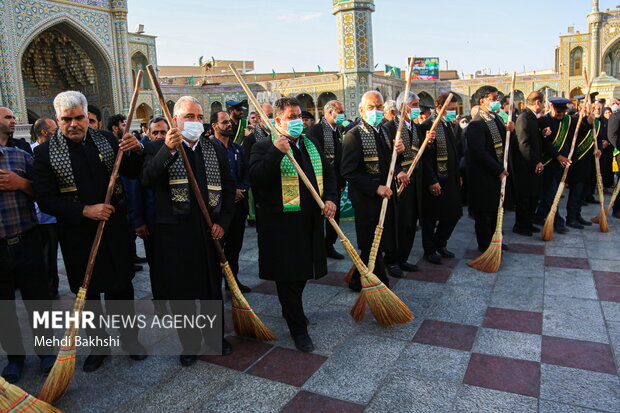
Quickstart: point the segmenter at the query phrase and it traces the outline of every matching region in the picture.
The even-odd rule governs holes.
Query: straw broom
[[[350,313],[358,322],[363,318],[367,303],[373,315],[381,326],[390,326],[396,324],[404,324],[412,320],[414,316],[406,305],[366,267],[350,242],[333,218],[327,219],[337,233],[343,246],[353,261],[361,276],[363,288],[359,298]],[[286,154],[321,210],[326,206],[310,182],[290,151]],[[229,67],[261,117],[266,120],[267,117],[243,78],[239,74],[232,63]],[[281,135],[274,125],[267,123],[274,137]]]
[[[271,331],[260,319],[253,310],[241,292],[238,286],[219,240],[212,239],[225,277],[230,289],[232,296],[232,308],[233,322],[236,333],[240,336],[255,338],[259,340],[275,340],[277,337]],[[206,205],[185,151],[182,147],[178,152],[180,153],[190,182],[209,232],[213,224]],[[175,124],[167,106],[156,74],[152,65],[148,65],[146,68],[156,92],[161,107],[168,122],[171,127]]]
[[[493,273],[498,271],[501,263],[502,251],[502,242],[503,236],[502,232],[504,211],[503,207],[505,194],[507,176],[502,177],[500,195],[497,219],[496,228],[489,246],[484,253],[474,260],[466,264],[483,272]],[[512,120],[512,114],[514,106],[514,93],[516,77],[516,72],[513,72],[511,87],[509,117],[509,121]],[[506,139],[505,143],[503,164],[504,170],[507,170],[508,162],[510,139],[510,131],[506,131]]]
[[[0,413],[19,413],[28,411],[34,413],[62,413],[62,411],[43,401],[36,398],[20,388],[12,384],[8,383],[5,379],[0,376]]]
[[[604,213],[605,217],[608,215],[611,209],[615,202],[619,192],[620,192],[620,180],[619,180],[612,194],[612,196],[608,205]],[[599,216],[592,218],[592,220],[591,221],[595,223],[599,223],[600,215]]]
[[[600,231],[605,233],[610,232],[607,220],[607,211],[605,210],[604,199],[604,194],[603,189],[601,172],[600,165],[600,158],[596,158],[596,152],[598,152],[598,145],[596,129],[596,124],[597,123],[593,122],[591,131],[593,139],[594,151],[595,154],[594,159],[595,164],[597,188],[598,192],[600,207],[600,212],[596,220],[591,220],[599,224]],[[591,99],[588,94],[586,97],[590,111],[592,110],[592,104]]]
[[[429,140],[425,138],[421,146],[412,163],[409,167],[407,171],[407,176],[410,178],[415,168],[422,156],[429,142]],[[453,93],[450,93],[440,111],[438,112],[437,117],[430,128],[429,132],[435,131],[453,97]],[[347,273],[344,278],[344,282],[350,282],[352,276],[355,272],[355,266],[352,266]],[[402,183],[398,188],[397,194],[400,195],[405,187]],[[376,247],[373,241],[373,248],[378,248],[378,244]],[[372,249],[371,252],[372,255]],[[376,257],[376,251],[375,254]]]
[[[62,342],[69,345],[61,346],[59,353],[51,371],[44,384],[38,398],[51,404],[62,396],[68,387],[74,375],[75,370],[76,354],[75,340],[78,330],[77,322],[66,330]],[[106,221],[99,221],[91,249],[82,285],[77,294],[72,314],[77,315],[76,321],[81,319],[81,314],[85,304],[87,291],[89,286]],[[104,202],[110,205],[116,180],[118,176],[121,162],[123,157],[123,152],[119,149],[116,155],[115,161],[108,185]],[[135,86],[126,122],[127,128],[131,123],[138,99],[143,72],[141,69],[136,76]]]
[[[570,164],[566,164],[564,171],[560,182],[552,205],[549,213],[546,219],[541,235],[541,239],[545,241],[549,241],[553,239],[553,235],[554,219],[557,212],[559,202],[564,190],[566,180],[570,166]],[[568,159],[571,160],[573,155],[579,130],[583,119],[582,112],[580,112],[578,120],[572,141],[570,151],[568,155]],[[591,81],[588,84],[586,96],[589,97],[591,88]],[[584,67],[584,75],[587,79],[586,69]]]

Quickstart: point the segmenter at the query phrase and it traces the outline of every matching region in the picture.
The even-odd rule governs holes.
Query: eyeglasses
[[[224,120],[219,122],[217,122],[225,125],[227,124],[229,124],[232,122],[229,120]]]

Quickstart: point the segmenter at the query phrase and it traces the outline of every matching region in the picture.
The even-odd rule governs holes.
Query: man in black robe
[[[256,197],[259,255],[259,278],[275,281],[282,312],[296,346],[300,351],[313,352],[314,346],[307,330],[307,319],[303,310],[302,296],[307,280],[320,278],[327,273],[322,214],[333,219],[338,199],[335,175],[328,160],[324,156],[319,144],[311,138],[304,137],[301,133],[303,128],[300,104],[296,99],[285,97],[275,102],[275,123],[282,133],[277,139],[258,142],[253,146],[250,163],[250,179]],[[291,150],[295,159],[326,204],[322,211],[286,156]]]
[[[153,189],[154,194],[157,231],[153,239],[156,264],[162,284],[175,314],[196,315],[193,300],[222,300],[222,273],[213,241],[222,239],[231,221],[234,211],[235,186],[231,177],[225,150],[218,144],[209,140],[204,134],[202,108],[195,98],[184,95],[174,105],[174,126],[167,132],[165,140],[150,142],[145,149],[145,162],[142,172],[142,183]],[[183,366],[189,366],[197,360],[203,339],[203,329],[177,329],[183,349],[180,361]],[[191,186],[181,157],[178,151],[180,147],[186,152],[214,226],[209,231]],[[222,338],[222,354],[231,354],[232,346]]]
[[[447,249],[447,243],[462,214],[462,206],[460,184],[460,172],[459,168],[460,152],[456,139],[453,122],[456,118],[456,102],[452,101],[447,107],[444,117],[437,126],[433,143],[428,145],[421,159],[421,165],[417,182],[420,221],[424,253],[424,258],[428,261],[435,264],[442,264],[442,258],[453,258],[454,254]],[[435,102],[436,112],[420,126],[425,134],[431,127],[439,111],[443,106],[448,96],[448,92],[439,95]]]
[[[616,149],[620,148],[620,111],[617,111],[609,117],[607,133],[607,138],[611,145]],[[620,219],[620,195],[616,200],[613,207],[612,214],[614,218]],[[620,165],[620,153],[616,156],[616,160]]]
[[[469,207],[473,212],[475,220],[475,229],[479,251],[484,252],[489,246],[496,227],[501,185],[501,180],[508,176],[508,172],[504,167],[504,139],[506,135],[506,130],[514,131],[514,125],[512,121],[505,123],[498,113],[501,108],[497,89],[492,86],[484,86],[475,91],[474,100],[481,106],[478,114],[469,124],[466,129],[465,136],[468,150],[467,157],[468,178],[472,184],[468,186],[469,192]]]
[[[516,123],[515,135],[511,140],[509,165],[513,180],[516,196],[515,223],[513,227],[513,232],[524,236],[531,236],[535,232],[540,232],[539,228],[533,225],[534,215],[542,185],[542,175],[544,168],[542,161],[542,151],[543,137],[538,118],[544,112],[544,95],[536,91],[529,94],[526,101],[526,108],[519,116]]]
[[[335,99],[326,103],[324,107],[324,116],[319,123],[310,127],[307,132],[307,136],[317,141],[335,172],[338,191],[340,193],[345,189],[346,183],[340,172],[342,153],[342,137],[343,131],[342,124],[344,120],[344,105]],[[338,237],[336,232],[328,221],[325,225],[326,241],[325,246],[327,257],[339,260],[344,259],[343,255],[336,251],[334,246]],[[336,213],[334,219],[338,224],[340,221],[340,203],[338,200]]]
[[[83,94],[69,90],[60,94],[53,100],[59,128],[50,140],[36,147],[33,174],[36,200],[42,212],[56,217],[58,236],[71,292],[77,293],[82,284],[93,240],[100,220],[106,223],[87,294],[86,309],[99,314],[103,313],[100,296],[104,293],[107,309],[114,314],[133,314],[134,292],[132,282],[134,276],[127,230],[128,226],[120,183],[117,179],[111,204],[104,204],[105,197],[117,151],[125,151],[119,175],[133,178],[138,176],[142,163],[142,146],[132,134],[126,134],[121,141],[99,134],[96,130],[88,128],[87,103]],[[137,340],[138,328],[120,328],[121,343],[134,359],[141,360],[146,358],[144,349]],[[106,348],[94,348],[83,364],[84,371],[93,371],[99,368],[110,350]],[[90,336],[101,338],[107,335],[102,328],[85,329]]]
[[[231,124],[234,137],[234,142],[239,144],[243,144],[245,137],[249,135],[251,131],[247,124],[247,119],[243,118],[243,111],[247,109],[247,101],[234,101],[230,100],[225,102],[227,106],[227,111],[231,119]]]
[[[397,213],[396,179],[386,186],[392,153],[393,144],[387,131],[382,125],[384,100],[378,91],[369,91],[363,94],[359,107],[362,118],[357,126],[347,132],[343,141],[343,148],[341,174],[349,184],[349,194],[355,213],[355,226],[358,246],[361,251],[360,257],[367,264],[376,228],[378,223],[383,199],[389,198],[379,250],[377,254],[374,272],[385,285],[389,286],[382,253],[396,251],[397,245],[396,217]],[[360,275],[356,270],[348,286],[354,291],[361,291]],[[409,180],[397,162],[394,175],[402,182],[409,183]],[[398,154],[404,151],[402,139],[395,143]]]

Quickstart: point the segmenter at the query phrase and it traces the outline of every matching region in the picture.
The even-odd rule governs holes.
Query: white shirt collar
[[[196,150],[199,145],[198,146],[199,141],[197,140],[193,146],[193,147],[184,139],[183,138],[183,143],[188,147],[194,151],[196,151]]]

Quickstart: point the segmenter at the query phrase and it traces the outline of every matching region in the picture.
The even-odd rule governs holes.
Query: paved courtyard
[[[274,342],[260,342],[234,337],[229,310],[227,314],[227,335],[234,347],[234,354],[224,357],[204,356],[193,367],[181,368],[177,356],[158,356],[139,363],[122,356],[107,360],[98,372],[87,374],[78,369],[69,391],[56,405],[67,412],[398,412],[620,412],[620,233],[620,220],[609,218],[612,233],[601,234],[596,226],[557,236],[547,244],[538,237],[522,237],[511,233],[513,213],[507,213],[504,239],[511,249],[504,254],[501,270],[496,274],[486,274],[467,267],[466,262],[477,255],[472,219],[462,218],[448,246],[457,256],[440,267],[420,261],[421,272],[409,273],[403,280],[391,279],[392,289],[412,310],[417,318],[407,325],[385,328],[377,325],[369,312],[363,322],[357,324],[348,313],[357,296],[341,281],[351,262],[329,260],[330,275],[307,286],[305,304],[316,351],[308,355],[295,350],[282,317],[273,283],[258,279],[256,232],[248,227],[242,256],[240,280],[255,290],[246,297],[260,317],[280,338]],[[21,386],[36,395],[42,384],[35,357],[29,357]],[[141,271],[135,281],[137,299],[151,298],[147,271]],[[416,262],[422,256],[419,235],[410,261]],[[584,207],[584,218],[596,215],[596,206]],[[346,233],[354,239],[352,221],[343,224]],[[63,296],[71,299],[63,279]]]

